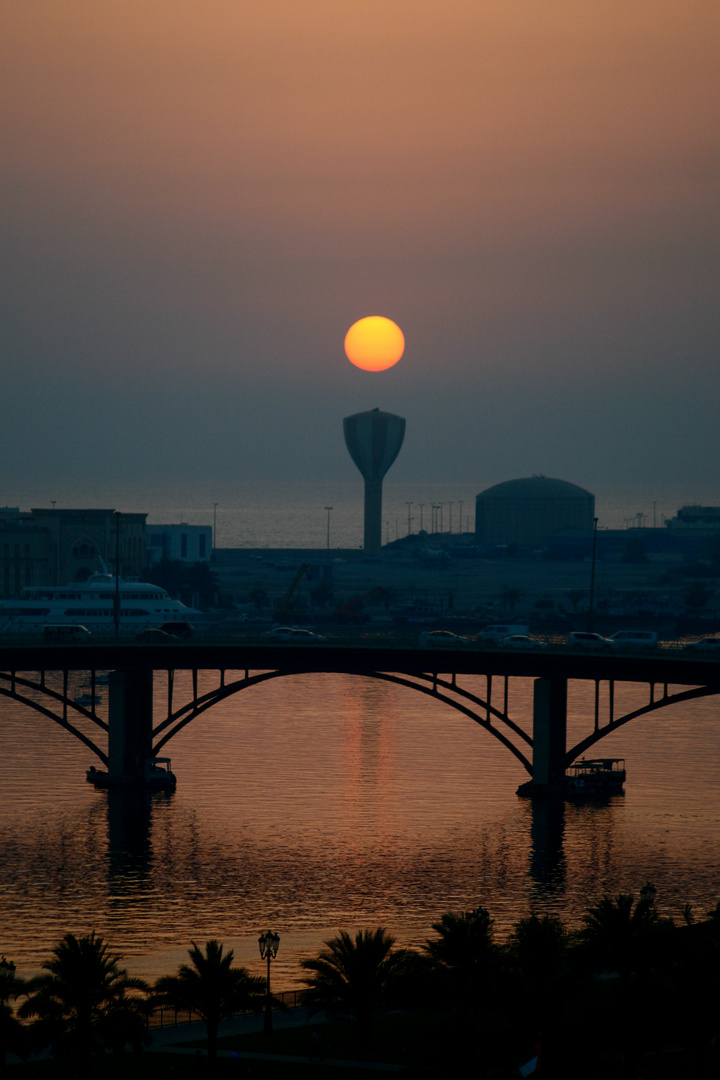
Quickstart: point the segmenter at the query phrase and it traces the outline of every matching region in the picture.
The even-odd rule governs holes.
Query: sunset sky
[[[481,486],[537,471],[601,490],[631,482],[660,496],[664,485],[687,492],[688,501],[720,502],[719,244],[720,4],[711,0],[303,0],[5,0],[0,16],[2,243],[2,450],[6,492],[40,474],[67,485],[79,474],[125,479],[141,472],[160,478],[357,479],[342,440],[342,417],[375,406],[405,416],[408,433],[392,479],[475,481]],[[375,313],[397,321],[407,340],[402,361],[386,372],[366,373],[347,362],[342,343],[352,322]]]

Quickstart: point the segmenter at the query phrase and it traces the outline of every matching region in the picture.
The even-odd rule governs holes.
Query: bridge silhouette
[[[463,714],[504,745],[528,772],[531,792],[541,793],[559,789],[568,765],[607,736],[634,719],[683,701],[720,694],[720,662],[667,649],[641,654],[579,652],[560,647],[529,652],[496,648],[422,649],[393,644],[294,645],[276,643],[195,641],[154,644],[121,641],[83,644],[10,644],[0,646],[0,694],[38,711],[86,745],[107,768],[111,783],[134,784],[144,777],[146,760],[159,754],[180,731],[220,701],[266,681],[308,673],[339,673],[379,679],[428,696]],[[572,680],[592,681],[596,689],[593,730],[573,746],[567,746],[567,684]],[[508,683],[514,676],[534,679],[531,733],[508,714]],[[638,683],[648,685],[647,703],[623,715],[615,715],[615,683]],[[160,670],[168,675],[167,714],[156,722],[153,713],[153,675]],[[89,672],[91,705],[75,701],[70,690],[71,672]],[[97,673],[109,671],[107,722],[95,711]],[[192,697],[181,705],[175,703],[175,672],[192,673]],[[199,691],[198,672],[217,671],[218,683],[212,690]],[[485,677],[484,695],[461,684],[464,676]],[[600,684],[608,683],[607,710],[601,710]],[[46,677],[49,672],[62,673],[61,686]],[[95,734],[94,739],[79,727],[81,723]],[[95,739],[106,742],[106,750]]]

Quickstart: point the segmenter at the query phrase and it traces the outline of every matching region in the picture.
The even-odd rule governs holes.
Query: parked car
[[[48,642],[75,642],[86,641],[90,639],[92,635],[90,630],[82,625],[62,624],[44,625],[44,639]]]
[[[171,622],[162,623],[160,628],[166,633],[177,638],[191,638],[194,634],[194,628],[192,624],[186,621]]]
[[[136,635],[136,640],[148,643],[172,643],[175,639],[169,634],[160,628],[149,628],[142,631]]]
[[[526,624],[501,623],[486,626],[480,632],[478,636],[480,640],[500,642],[504,640],[507,636],[516,635],[527,635],[530,627]]]
[[[608,649],[613,647],[612,640],[594,632],[570,632],[567,644],[571,647],[598,650]]]
[[[265,637],[272,641],[282,641],[296,643],[314,644],[324,642],[326,639],[324,635],[317,634],[312,631],[305,629],[293,627],[274,627],[265,632]]]
[[[446,630],[433,630],[420,633],[419,642],[422,647],[433,648],[455,648],[470,645],[470,639]]]
[[[706,652],[711,653],[717,653],[720,657],[720,637],[706,637],[693,642],[689,642],[684,645],[685,650]]]
[[[653,648],[657,645],[658,635],[655,631],[622,630],[610,636],[610,640],[615,648]]]
[[[535,650],[542,649],[546,647],[545,643],[528,635],[514,634],[505,638],[502,643],[506,648]]]

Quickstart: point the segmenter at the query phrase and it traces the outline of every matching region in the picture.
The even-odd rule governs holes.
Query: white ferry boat
[[[111,631],[114,627],[116,588],[116,578],[108,573],[95,573],[84,582],[63,586],[27,586],[21,599],[0,600],[0,633],[26,633],[34,631],[42,632],[45,626],[80,625],[91,631]],[[120,608],[120,629],[127,631],[135,631],[169,622],[189,622],[202,613],[172,598],[160,587],[144,582],[126,581],[121,578],[119,582]]]

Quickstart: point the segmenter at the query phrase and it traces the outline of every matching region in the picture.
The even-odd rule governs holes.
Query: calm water
[[[63,933],[98,930],[124,955],[132,972],[151,977],[175,969],[191,941],[216,936],[235,948],[239,961],[261,973],[256,935],[269,926],[282,935],[275,986],[297,984],[297,961],[342,927],[349,929],[385,924],[402,942],[420,943],[442,912],[487,905],[501,934],[530,909],[559,913],[571,923],[604,891],[637,890],[648,879],[656,884],[662,909],[677,916],[686,901],[702,914],[720,898],[720,701],[709,699],[669,709],[630,724],[601,744],[603,754],[627,757],[627,793],[602,806],[569,806],[556,815],[514,795],[526,775],[502,745],[461,715],[414,692],[356,677],[316,675],[277,680],[228,699],[188,726],[168,747],[180,783],[174,796],[126,806],[85,784],[84,772],[94,759],[82,745],[31,709],[0,699],[0,949],[26,973],[36,969]],[[361,486],[357,483],[257,491],[144,489],[8,492],[9,505],[105,506],[149,512],[150,521],[210,523],[217,500],[217,546],[325,546],[327,506],[332,506],[331,545],[350,546],[361,543]],[[452,500],[453,528],[473,527],[474,497],[482,484],[430,487],[385,484],[385,519],[390,538],[407,532],[408,500],[414,528],[430,526],[430,505],[444,500],[446,529]],[[652,505],[635,496],[597,493],[601,524],[620,526],[640,509],[652,520]],[[572,741],[590,730],[593,687],[575,683],[569,696]],[[529,726],[532,683],[518,679],[511,683],[510,715]],[[647,690],[636,686],[617,691],[617,708],[644,703]],[[656,505],[658,521],[689,499],[677,494]],[[163,715],[166,687],[157,680],[156,719]]]
[[[556,816],[514,795],[525,774],[505,748],[466,718],[411,691],[357,677],[313,675],[275,681],[237,694],[189,725],[168,747],[180,783],[173,797],[156,797],[147,805],[118,805],[83,782],[91,756],[80,744],[30,709],[4,701],[0,726],[0,783],[2,794],[0,897],[1,950],[25,972],[36,968],[63,932],[98,930],[123,954],[131,971],[151,978],[178,965],[190,941],[216,936],[235,948],[238,959],[260,973],[257,933],[270,926],[282,935],[275,986],[290,987],[298,980],[297,961],[337,930],[385,924],[402,942],[421,942],[442,912],[486,905],[501,936],[515,919],[531,910],[558,913],[573,924],[586,905],[607,891],[636,890],[648,879],[656,884],[662,909],[677,916],[686,901],[702,914],[720,898],[720,827],[718,702],[711,699],[678,706],[627,726],[602,744],[602,753],[627,757],[627,793],[603,805],[570,805]],[[592,712],[591,687],[571,683],[570,722],[572,741],[588,731]],[[531,681],[512,681],[510,715],[529,723]],[[646,688],[634,686],[616,694],[617,709],[645,701]],[[156,682],[156,717],[162,716],[167,692],[161,677]],[[480,693],[485,680],[467,680]]]

